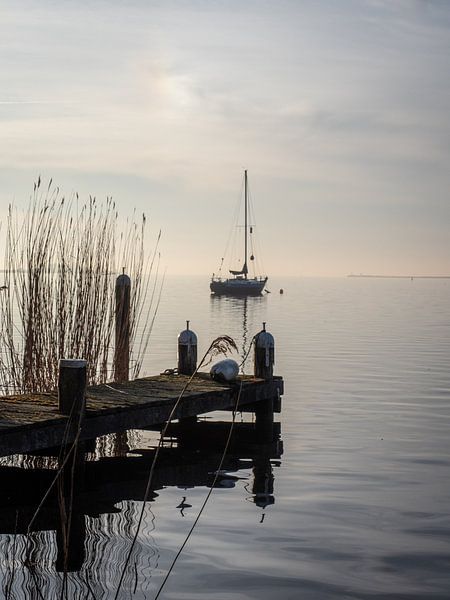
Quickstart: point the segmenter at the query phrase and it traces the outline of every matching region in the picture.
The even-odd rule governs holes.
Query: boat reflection
[[[45,457],[38,457],[39,468],[32,469],[32,459],[27,462],[28,468],[0,466],[0,549],[4,579],[3,590],[6,598],[53,597],[107,597],[130,547],[146,491],[147,479],[155,448],[135,445],[124,457],[123,446],[118,455],[86,461],[84,465],[84,488],[72,499],[70,518],[71,524],[69,541],[65,536],[56,487],[44,502],[35,519],[29,526],[44,495],[55,475],[55,468],[44,467]],[[283,450],[279,423],[274,423],[272,437],[262,443],[254,424],[249,422],[235,423],[229,448],[220,472],[216,472],[230,429],[230,422],[209,422],[205,420],[188,424],[173,423],[167,431],[167,439],[161,448],[152,480],[144,527],[141,532],[142,540],[134,549],[125,587],[132,590],[137,584],[133,578],[139,577],[140,591],[151,585],[150,580],[158,564],[160,553],[152,537],[159,498],[158,491],[170,487],[182,488],[181,502],[173,508],[183,516],[192,515],[188,489],[200,486],[232,489],[244,479],[249,498],[260,510],[275,502],[273,467],[279,465]],[[110,539],[114,539],[113,548],[105,557],[106,546],[111,547]],[[69,586],[71,593],[64,594],[64,586]],[[48,458],[49,466],[54,465],[54,459]],[[252,469],[252,479],[247,475]]]
[[[239,355],[242,361],[242,372],[246,374],[246,366],[252,363],[252,359],[250,347],[254,334],[261,330],[261,323],[265,320],[266,296],[223,296],[211,295],[210,299],[211,305],[211,314],[213,319],[218,322],[217,330],[220,330],[221,323],[226,322],[234,328],[229,334],[237,343],[239,350]]]

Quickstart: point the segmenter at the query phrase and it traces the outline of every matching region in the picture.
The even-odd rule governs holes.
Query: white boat
[[[244,200],[245,204],[244,211],[244,257],[242,269],[236,270],[228,270],[233,277],[222,278],[221,276],[213,275],[210,284],[211,292],[217,295],[237,295],[241,296],[256,295],[260,295],[264,289],[268,277],[264,275],[249,277],[248,260],[254,261],[254,257],[253,252],[248,258],[249,237],[253,232],[253,227],[248,224],[248,186],[247,169],[244,172]]]

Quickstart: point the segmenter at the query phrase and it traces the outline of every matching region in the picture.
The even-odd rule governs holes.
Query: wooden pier
[[[274,340],[265,328],[253,337],[255,375],[237,375],[240,366],[230,358],[216,364],[214,374],[198,372],[204,359],[197,365],[197,335],[187,326],[178,337],[178,367],[170,372],[129,381],[130,347],[130,279],[123,273],[116,281],[116,320],[113,383],[86,387],[88,367],[86,359],[64,358],[60,360],[57,389],[46,393],[0,396],[0,457],[9,457],[0,468],[3,492],[0,496],[0,533],[28,533],[55,529],[57,551],[56,570],[64,573],[81,570],[86,558],[86,517],[117,512],[116,504],[124,499],[144,502],[157,497],[156,490],[167,485],[214,486],[220,477],[229,477],[225,471],[238,470],[251,459],[253,474],[252,492],[254,504],[263,508],[274,502],[272,459],[281,457],[280,423],[274,423],[274,412],[281,412],[281,396],[284,390],[282,377],[273,376]],[[96,439],[107,434],[118,434],[133,430],[158,429],[162,431],[158,446],[141,449],[128,447],[128,434],[116,436],[127,453],[108,458],[95,456]],[[200,416],[213,411],[254,412],[255,423],[214,423],[196,420]],[[204,358],[224,354],[230,349],[237,350],[235,342],[228,336],[221,336],[212,342]],[[45,457],[57,457],[57,470],[52,460],[39,464],[41,458],[31,457],[32,468],[17,467],[23,458],[14,455],[41,454]],[[28,562],[33,565],[32,546],[26,539],[24,550]]]
[[[88,440],[107,434],[133,429],[143,429],[164,424],[167,420],[189,378],[185,375],[164,374],[122,383],[114,383],[90,387],[86,391],[86,408],[79,439]],[[60,445],[71,440],[66,438],[69,417],[59,411],[58,391],[52,393],[0,397],[0,456],[31,453]],[[241,376],[233,385],[214,382],[207,373],[199,373],[193,377],[182,397],[174,414],[173,419],[191,418],[213,411],[234,409],[239,394],[238,411],[253,411],[256,415],[256,422],[266,426],[274,412],[280,412],[281,405],[280,397],[283,393],[283,381],[281,377],[274,377],[266,380],[249,376]]]

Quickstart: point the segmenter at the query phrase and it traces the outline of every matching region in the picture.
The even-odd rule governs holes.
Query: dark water
[[[423,599],[450,598],[450,280],[291,279],[269,281],[272,293],[261,298],[237,299],[209,297],[207,281],[199,278],[168,279],[149,350],[146,371],[151,374],[176,366],[176,337],[188,318],[199,337],[199,355],[214,337],[226,333],[236,338],[242,356],[264,320],[276,340],[276,370],[285,380],[280,436],[284,446],[259,452],[248,448],[244,423],[206,508],[161,594],[160,598],[233,600],[382,598]],[[153,599],[174,556],[184,540],[206,496],[219,463],[225,426],[211,424],[211,443],[206,449],[166,448],[162,468],[126,573],[120,598]],[[90,466],[91,502],[85,512],[85,540],[81,540],[82,566],[68,576],[66,598],[113,598],[139,513],[148,460],[145,451],[156,437],[148,432],[133,432],[127,442],[143,451],[105,466],[107,459]],[[14,533],[14,509],[2,510],[0,544],[3,597],[20,598],[60,597],[63,576],[56,572],[55,511],[49,507],[42,529],[28,536],[32,567],[24,566],[26,536]],[[217,420],[230,420],[230,415],[219,414]],[[244,368],[252,371],[251,359]]]

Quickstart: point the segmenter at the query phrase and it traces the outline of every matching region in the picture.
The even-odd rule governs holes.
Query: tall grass
[[[130,345],[133,350],[131,361],[131,376],[136,377],[139,373],[159,301],[159,235],[151,255],[146,255],[144,242],[146,222],[145,216],[129,219],[123,228],[119,227],[119,217],[114,202],[109,198],[101,204],[92,196],[83,203],[76,194],[68,201],[51,182],[44,187],[40,179],[35,185],[28,209],[23,213],[10,205],[7,219],[3,287],[0,293],[0,386],[4,393],[30,393],[54,389],[57,381],[58,359],[63,358],[85,358],[88,362],[88,383],[102,383],[111,378],[114,369],[113,360],[114,305],[116,276],[124,269],[131,279]]]

